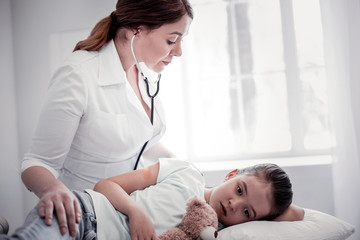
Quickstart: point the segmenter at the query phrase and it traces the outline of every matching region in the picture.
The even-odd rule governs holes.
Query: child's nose
[[[233,212],[235,212],[239,209],[242,209],[245,204],[244,201],[244,199],[238,198],[234,198],[236,199],[231,199],[229,202],[231,208]]]

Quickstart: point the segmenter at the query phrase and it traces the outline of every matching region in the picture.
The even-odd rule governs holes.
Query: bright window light
[[[160,93],[167,116],[167,132],[162,142],[180,157],[198,161],[235,160],[274,157],[290,157],[328,154],[334,143],[328,119],[327,81],[324,68],[322,29],[319,1],[313,0],[193,0],[193,5],[195,16],[188,35],[183,39],[183,56],[175,61],[163,73]]]

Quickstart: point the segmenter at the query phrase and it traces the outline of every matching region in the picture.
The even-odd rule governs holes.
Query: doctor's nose
[[[176,42],[176,43],[174,47],[171,51],[171,55],[178,57],[180,57],[182,54],[182,43],[180,39]]]

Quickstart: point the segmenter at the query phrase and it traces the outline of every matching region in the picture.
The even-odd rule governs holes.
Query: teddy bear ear
[[[204,203],[198,198],[196,197],[192,197],[194,198],[190,198],[187,202],[187,207],[195,206],[199,206]]]

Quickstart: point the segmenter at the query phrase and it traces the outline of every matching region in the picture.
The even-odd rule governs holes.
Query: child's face
[[[267,216],[268,216],[271,210],[271,185],[262,180],[252,175],[236,175],[217,187],[213,189],[209,199],[209,203],[216,212],[221,223],[227,226],[243,223],[249,221],[258,220]]]

